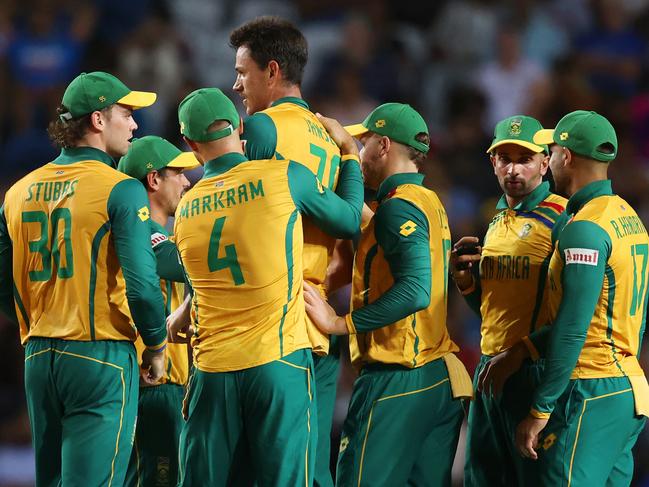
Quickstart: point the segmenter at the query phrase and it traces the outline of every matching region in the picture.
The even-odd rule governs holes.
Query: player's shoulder
[[[560,213],[564,211],[566,207],[567,203],[567,199],[557,194],[553,193],[549,193],[538,205],[541,206],[548,207],[553,209]]]

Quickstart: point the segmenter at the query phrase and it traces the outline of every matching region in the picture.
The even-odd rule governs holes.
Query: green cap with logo
[[[118,166],[118,170],[136,179],[141,180],[151,171],[168,167],[186,169],[191,169],[196,167],[200,164],[192,152],[183,152],[167,140],[157,136],[145,136],[145,137],[133,139],[127,154],[120,159]]]
[[[494,136],[489,149],[485,152],[490,153],[498,147],[507,144],[515,144],[526,148],[536,153],[544,152],[548,153],[548,149],[547,145],[534,143],[534,136],[536,132],[542,129],[541,123],[534,118],[523,115],[516,115],[502,120],[496,124],[494,131]]]
[[[179,105],[178,114],[181,134],[193,141],[202,142],[214,141],[232,134],[239,126],[240,117],[232,101],[218,88],[201,88],[187,95]],[[230,125],[217,131],[207,132],[210,125],[216,121],[227,121]]]
[[[615,130],[609,121],[603,116],[593,111],[577,110],[565,115],[558,123],[555,129],[543,129],[538,131],[534,138],[535,142],[547,144],[555,143],[569,149],[577,154],[602,162],[610,162],[617,156],[618,143]]]
[[[116,77],[108,73],[98,71],[89,73],[82,73],[69,84],[64,93],[61,104],[69,111],[60,115],[61,120],[65,122],[105,108],[116,103],[136,109],[151,106],[155,102],[157,94],[150,92],[132,91]]]
[[[369,131],[388,137],[393,140],[413,148],[426,154],[429,150],[429,145],[416,140],[416,136],[421,133],[429,134],[426,123],[420,114],[409,105],[398,103],[386,103],[374,109],[362,123],[348,126],[344,126],[348,133],[355,137],[361,136]]]

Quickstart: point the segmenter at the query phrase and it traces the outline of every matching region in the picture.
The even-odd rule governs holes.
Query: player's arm
[[[398,198],[393,198],[382,204],[378,209],[375,216],[375,238],[387,261],[394,281],[393,285],[375,301],[352,312],[346,318],[348,326],[357,332],[368,332],[391,324],[430,305],[430,293],[432,280],[428,221],[423,213],[413,205]],[[405,222],[414,222],[414,231],[402,231]]]
[[[184,270],[178,252],[176,245],[170,240],[165,229],[154,221],[150,220],[151,244],[156,260],[156,270],[159,277],[168,281],[185,282]]]
[[[605,274],[606,263],[611,252],[612,244],[608,234],[596,224],[586,221],[576,221],[566,226],[561,235],[558,249],[565,265],[561,277],[563,295],[555,321],[549,329],[549,344],[545,361],[545,366],[540,383],[535,392],[530,414],[537,418],[548,418],[552,412],[557,399],[566,388],[584,344],[589,327],[601,292]],[[595,262],[584,263],[581,259],[567,259],[566,254],[575,255],[589,255]]]
[[[335,193],[323,186],[314,174],[306,167],[296,162],[290,161],[287,170],[289,187],[292,198],[301,213],[312,218],[315,224],[325,232],[334,237],[346,239],[353,238],[360,228],[361,214],[363,203],[363,183],[360,165],[356,156],[349,155],[342,157],[339,180]]]
[[[477,237],[469,236],[464,236],[455,243],[451,252],[449,266],[451,270],[451,275],[458,289],[471,309],[481,317],[481,291],[479,271],[479,264],[482,250]]]
[[[13,279],[13,268],[12,243],[8,231],[5,215],[4,204],[0,209],[0,309],[8,318],[17,323],[18,321],[16,315],[13,293],[14,282]]]
[[[244,151],[249,160],[262,160],[275,158],[276,154],[277,140],[277,131],[274,123],[270,116],[262,112],[258,112],[247,118],[243,123],[243,131],[241,138],[244,144]]]
[[[108,199],[108,211],[115,248],[122,270],[126,285],[126,294],[130,310],[135,324],[147,348],[154,350],[164,348],[166,341],[166,333],[164,303],[156,270],[156,260],[151,247],[150,238],[149,212],[147,195],[141,183],[134,179],[125,179],[114,187]]]

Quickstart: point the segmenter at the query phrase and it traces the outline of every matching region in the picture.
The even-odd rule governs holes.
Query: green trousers
[[[349,410],[343,428],[337,470],[336,485],[340,487],[369,486],[373,487],[416,486],[446,486],[451,484],[451,471],[464,412],[461,400],[453,399],[446,365],[441,358],[415,369],[408,369],[400,366],[376,364],[364,367],[354,384]]]
[[[138,385],[138,365],[134,346],[131,342],[109,341],[85,342],[43,338],[30,338],[25,347],[25,386],[36,464],[36,487],[60,486],[71,487],[113,486],[119,487],[123,485],[131,452],[137,409]]]
[[[315,392],[313,385],[313,365],[311,349],[301,349],[270,363],[240,371],[211,373],[195,370],[190,378],[187,395],[187,420],[181,432],[180,445],[179,486],[208,486],[249,485],[254,482],[261,487],[273,486],[277,487],[311,485],[313,481],[314,457],[317,435]]]
[[[626,377],[615,378],[571,380],[567,389],[560,397],[547,425],[540,438],[538,480],[528,485],[586,487],[596,486],[617,487],[630,485],[633,475],[633,463],[632,449],[645,424],[646,418],[635,415],[634,398],[629,381]]]
[[[330,354],[325,356],[313,355],[315,381],[317,393],[317,408],[318,436],[315,461],[314,487],[333,487],[333,479],[330,467],[331,449],[331,431],[335,406],[339,369],[339,355],[330,349]]]
[[[538,463],[522,457],[515,448],[514,435],[517,425],[529,412],[534,389],[539,382],[543,365],[542,360],[535,362],[528,360],[524,362],[520,369],[509,378],[504,387],[502,394],[498,396],[477,392],[478,376],[491,357],[483,355],[476,369],[473,382],[475,392],[475,397],[469,408],[464,475],[464,485],[468,487],[499,486],[527,486],[536,479]]]
[[[130,487],[176,487],[178,479],[178,448],[180,435],[183,423],[182,412],[182,405],[184,394],[184,388],[178,384],[169,383],[153,387],[141,387],[138,405],[138,416],[133,450],[128,469],[126,485]]]

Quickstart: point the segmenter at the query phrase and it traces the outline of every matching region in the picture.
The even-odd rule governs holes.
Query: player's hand
[[[335,311],[322,297],[318,289],[305,282],[304,283],[304,294],[306,311],[313,322],[323,333],[334,335],[342,335],[347,334],[347,327],[344,318],[337,315]]]
[[[477,390],[486,394],[494,396],[501,394],[505,384],[509,377],[519,369],[523,361],[528,355],[527,349],[523,343],[519,342],[509,349],[491,358],[484,366],[478,377]]]
[[[325,117],[319,113],[316,113],[316,116],[323,125],[333,140],[340,149],[343,155],[354,155],[358,156],[359,152],[357,144],[353,137],[350,135],[338,121],[332,118]]]
[[[472,268],[479,263],[481,256],[482,248],[479,244],[479,239],[474,236],[466,236],[459,239],[454,245],[450,257],[450,264],[451,274],[459,289],[463,291],[469,288],[473,282]]]
[[[166,321],[168,340],[174,343],[186,343],[190,342],[193,331],[190,314],[191,308],[191,296],[188,294],[182,304],[175,310],[167,316]]]
[[[155,352],[145,349],[142,353],[142,364],[140,370],[140,374],[141,380],[145,382],[148,385],[154,385],[158,383],[163,376],[165,371],[165,356],[166,358],[165,349],[159,352]]]
[[[538,455],[535,449],[538,448],[538,436],[548,423],[548,419],[541,419],[528,415],[517,427],[515,435],[515,444],[520,454],[524,457],[536,460],[538,459]]]

